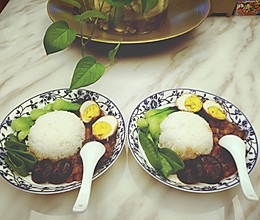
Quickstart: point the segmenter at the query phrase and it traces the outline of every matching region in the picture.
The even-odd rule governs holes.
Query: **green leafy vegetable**
[[[152,109],[146,112],[145,117],[137,119],[137,125],[140,129],[139,134],[139,140],[142,147],[143,148],[148,160],[155,169],[159,173],[166,178],[171,174],[175,173],[179,170],[184,168],[184,163],[177,153],[167,148],[158,148],[158,144],[160,132],[160,123],[170,114],[178,109],[175,107],[166,107],[161,109]]]
[[[174,109],[170,109],[170,110],[163,111],[159,113],[153,115],[147,118],[146,119],[146,120],[148,124],[148,128],[155,143],[156,144],[158,144],[160,132],[160,124],[167,116],[175,111]]]
[[[28,129],[29,128],[33,125],[34,125],[34,121],[29,117],[19,117],[21,118],[14,119],[11,124],[11,128],[15,131],[19,131]]]
[[[57,110],[72,111],[76,111],[80,109],[80,104],[76,103],[72,103],[68,101],[61,99],[56,99],[53,104],[52,107],[53,110]]]
[[[50,109],[51,110],[47,109],[32,109],[31,113],[30,111],[30,116],[32,120],[36,120],[37,119],[41,116],[47,113],[53,111]]]
[[[137,126],[141,129],[139,130],[145,131],[148,127],[148,123],[146,119],[144,118],[139,118],[137,121]]]
[[[176,108],[172,107],[164,107],[166,108],[156,109],[152,109],[148,110],[145,114],[145,118],[151,117],[153,115],[164,112],[168,110],[175,109],[176,111]]]
[[[21,130],[18,134],[18,140],[21,142],[28,136],[30,129],[31,128],[26,128],[28,129]]]
[[[51,111],[53,108],[52,109],[53,103],[51,103],[47,104],[44,108],[44,110],[46,110]]]
[[[68,22],[62,21],[56,21],[58,22],[54,22],[47,30],[44,37],[44,45],[47,55],[60,51],[66,48],[72,44],[76,37],[76,32],[74,29],[70,29],[67,23]]]

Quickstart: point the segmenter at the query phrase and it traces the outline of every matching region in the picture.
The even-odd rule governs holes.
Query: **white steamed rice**
[[[212,149],[213,145],[213,136],[212,131],[208,123],[205,119],[198,115],[194,113],[188,112],[184,112],[178,111],[180,112],[175,112],[166,117],[162,122],[160,126],[161,132],[159,139],[159,147],[164,147],[169,148],[175,151],[183,160],[188,159],[193,159],[202,154],[209,154]]]
[[[62,111],[55,111],[46,114],[38,118],[35,123],[31,128],[28,137],[29,152],[30,151],[35,154],[38,159],[43,159],[48,158],[53,160],[57,160],[71,156],[78,151],[78,149],[82,147],[82,143],[85,138],[85,127],[82,121],[74,114],[70,112]]]

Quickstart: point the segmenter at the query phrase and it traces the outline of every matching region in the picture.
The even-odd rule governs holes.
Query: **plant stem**
[[[84,22],[80,21],[80,30],[81,44],[81,56],[84,57],[84,53],[85,45],[83,37],[83,29],[82,31],[83,27],[82,29],[83,23]]]
[[[83,2],[83,6],[85,7],[85,10],[88,10],[85,0],[81,1]]]
[[[83,58],[85,55],[84,53],[85,47],[91,40],[93,36],[98,20],[98,18],[96,18],[96,19],[93,26],[90,34],[85,42],[84,43],[83,34],[83,23],[81,20],[80,24],[80,28],[81,44],[81,54]],[[101,12],[105,1],[103,0],[100,8],[100,10]],[[83,0],[83,4],[86,9],[87,9],[86,5],[85,0]]]

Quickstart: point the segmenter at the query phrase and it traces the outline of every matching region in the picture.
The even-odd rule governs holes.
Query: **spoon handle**
[[[240,182],[242,190],[247,199],[255,201],[259,200],[257,195],[255,192],[249,177],[248,172],[246,167],[246,163],[245,158],[241,153],[241,155],[240,157],[237,153],[236,157],[238,158],[233,158],[237,161],[236,165],[239,172],[238,175],[239,173]]]
[[[91,154],[88,154],[85,160],[83,160],[83,176],[80,190],[77,198],[75,203],[73,207],[73,212],[84,212],[88,205],[90,194],[92,182],[92,177],[97,161],[101,158]]]

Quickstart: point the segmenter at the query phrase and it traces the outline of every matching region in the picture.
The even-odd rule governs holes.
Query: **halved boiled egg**
[[[98,117],[100,116],[101,112],[99,105],[94,101],[90,100],[86,101],[81,105],[79,112],[80,112],[80,116],[83,122],[88,123],[94,120]]]
[[[198,95],[188,93],[184,93],[186,94],[183,94],[179,97],[176,100],[176,105],[179,110],[184,111],[193,112],[197,112],[201,110],[202,106],[202,101],[198,96]]]
[[[112,136],[115,133],[118,126],[118,122],[116,118],[114,116],[108,115],[107,116],[103,116],[98,119],[94,124],[93,122],[92,128],[92,132],[95,137],[99,140],[103,140],[108,138]]]
[[[224,109],[220,104],[215,101],[211,100],[206,100],[203,104],[203,108],[207,114],[216,119],[220,120],[224,120],[226,117],[226,113]]]

